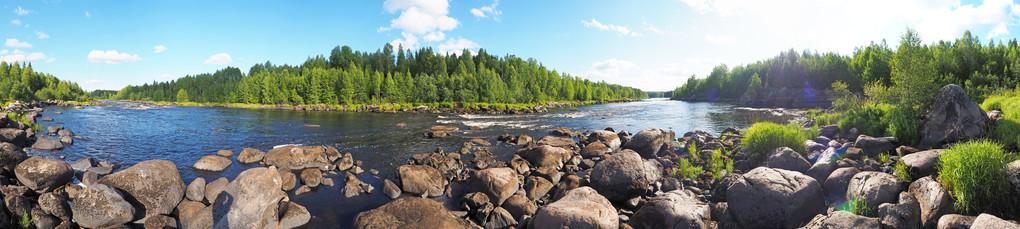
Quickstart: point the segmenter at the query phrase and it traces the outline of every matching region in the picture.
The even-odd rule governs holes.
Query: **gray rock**
[[[679,191],[672,191],[652,198],[633,214],[628,224],[636,229],[649,228],[707,228],[706,221],[711,220],[711,209],[708,204],[700,202],[697,198],[685,192]]]
[[[260,150],[251,148],[245,148],[239,154],[237,159],[239,163],[247,164],[256,163],[262,161],[266,153]]]
[[[303,183],[308,186],[311,187],[316,187],[320,185],[322,180],[323,175],[321,171],[317,169],[311,168],[302,171],[300,176]]]
[[[298,204],[291,202],[287,202],[286,210],[281,217],[280,222],[280,228],[285,229],[296,228],[301,227],[307,224],[311,220],[311,215],[305,207]]]
[[[867,217],[863,216],[855,215],[852,213],[844,211],[834,211],[827,215],[823,214],[820,214],[816,216],[805,226],[801,229],[878,229],[883,228],[878,218]]]
[[[36,229],[46,229],[55,228],[61,221],[61,220],[47,213],[43,210],[37,206],[31,210],[32,225],[33,223]]]
[[[5,142],[13,144],[17,146],[24,146],[28,138],[26,131],[20,129],[14,128],[0,128],[0,142]]]
[[[443,195],[447,181],[441,173],[436,169],[428,166],[420,165],[403,165],[398,167],[398,173],[400,178],[401,186],[403,191],[420,195],[426,195],[430,197],[437,197]]]
[[[580,187],[566,192],[565,196],[539,210],[529,222],[529,228],[619,228],[619,218],[616,210],[608,200],[593,189],[589,187]]]
[[[287,194],[282,191],[282,183],[277,167],[259,167],[249,169],[242,172],[228,185],[226,190],[218,196],[213,207],[213,216],[215,228],[262,228],[279,226],[280,206],[281,200],[287,198]]]
[[[983,137],[987,132],[989,124],[989,120],[985,111],[981,109],[979,105],[968,96],[965,90],[958,86],[953,84],[949,84],[940,89],[932,100],[930,105],[921,124],[921,139],[918,145],[919,149],[928,149],[963,140]]]
[[[854,147],[861,149],[863,154],[871,158],[878,158],[879,154],[887,153],[895,149],[897,147],[887,139],[881,138],[875,138],[870,136],[864,135],[860,135],[854,143]]]
[[[903,156],[901,159],[908,169],[913,177],[922,177],[931,175],[937,172],[937,167],[939,163],[939,157],[944,150],[940,149],[934,149],[914,153]]]
[[[56,217],[63,221],[67,221],[71,220],[72,216],[72,212],[71,208],[68,204],[68,199],[61,195],[58,195],[52,192],[41,194],[41,196],[38,199],[39,207],[47,213]]]
[[[177,208],[178,216],[181,226],[186,229],[195,228],[199,228],[203,229],[212,228],[213,224],[213,217],[212,206],[206,206],[202,203],[188,200],[183,200]]]
[[[336,162],[337,170],[341,171],[345,171],[354,167],[354,162],[353,158],[350,153],[347,153],[343,156]]]
[[[908,192],[914,196],[919,203],[921,211],[921,228],[933,228],[937,225],[941,224],[940,219],[943,215],[953,212],[953,205],[952,200],[948,192],[936,181],[930,175],[917,180],[910,184]]]
[[[225,177],[221,177],[205,185],[204,195],[205,199],[211,203],[215,202],[217,196],[226,189],[227,185],[229,185],[229,181]]]
[[[524,155],[522,155],[532,166],[539,167],[545,167],[557,169],[557,170],[563,167],[570,154],[566,149],[546,145],[542,145],[526,151]]]
[[[70,145],[74,144],[74,138],[71,136],[60,136],[59,139],[60,142],[66,145]]]
[[[218,150],[216,154],[216,155],[228,158],[233,156],[235,154],[232,151],[228,150]]]
[[[805,175],[792,171],[762,167],[758,167],[743,175],[732,184],[726,194],[730,211],[738,223],[747,228],[790,228],[797,227],[806,223],[816,215],[825,212],[825,203],[820,185],[813,179]]]
[[[68,136],[75,136],[75,133],[74,135],[73,131],[67,129],[63,129],[59,131],[58,130],[57,135],[61,137]]]
[[[982,213],[975,219],[971,227],[974,228],[985,228],[1008,229],[1020,229],[1020,224],[1013,221],[1007,221],[990,214]]]
[[[887,173],[866,171],[858,173],[851,178],[846,195],[849,197],[854,197],[863,198],[870,209],[877,209],[879,204],[886,203],[892,203],[896,202],[899,194],[904,188],[898,179],[892,175]]]
[[[520,183],[516,173],[513,169],[504,167],[502,168],[490,168],[479,171],[474,175],[469,183],[469,190],[476,192],[481,192],[490,197],[490,200],[493,206],[500,206],[505,200],[518,191]]]
[[[284,191],[289,191],[293,190],[298,183],[297,179],[297,175],[296,175],[289,169],[279,169],[278,172],[281,178],[282,184],[281,189]]]
[[[767,167],[794,171],[805,173],[812,165],[799,153],[788,147],[780,147],[772,151],[768,154]]]
[[[186,192],[186,198],[190,200],[199,202],[203,201],[205,196],[206,184],[205,178],[199,177],[193,180],[187,187]]]
[[[878,211],[882,225],[886,228],[920,228],[920,206],[916,199],[908,192],[901,192],[899,195],[899,200],[897,204],[885,203],[879,205]]]
[[[126,223],[131,222],[135,214],[135,208],[125,200],[120,192],[109,186],[102,184],[94,184],[77,192],[71,199],[72,203],[71,208],[74,222],[83,227],[92,228],[100,228],[117,225],[122,225]]]
[[[669,147],[668,145],[675,137],[675,133],[671,130],[659,128],[648,128],[639,132],[623,145],[624,149],[632,149],[642,157],[647,158],[653,158],[662,150]]]
[[[483,226],[488,229],[489,228],[513,228],[518,223],[510,213],[506,209],[499,207],[495,207],[488,215]]]
[[[587,139],[590,143],[599,142],[603,143],[603,145],[610,149],[610,151],[619,149],[621,147],[622,143],[618,134],[611,132],[613,131],[601,130],[597,130],[590,133]]]
[[[602,141],[597,141],[588,144],[583,147],[579,154],[584,158],[600,157],[608,153],[611,153],[613,150],[605,145]]]
[[[144,224],[144,229],[168,229],[177,228],[178,224],[177,219],[166,215],[156,215],[149,217]]]
[[[1007,164],[1007,172],[1011,175],[1007,178],[1012,185],[1014,189],[1014,193],[1020,193],[1020,160],[1017,160]]]
[[[591,178],[591,187],[597,190],[607,198],[616,201],[622,201],[645,193],[649,185],[657,181],[660,175],[659,169],[645,162],[637,153],[631,150],[623,150],[618,153],[613,154],[597,164],[592,170],[590,174]]]
[[[553,183],[546,179],[541,177],[532,176],[528,176],[525,181],[524,187],[526,195],[532,200],[539,200],[549,192],[553,187]]]
[[[0,142],[0,172],[13,172],[16,166],[20,163],[28,158],[26,153],[24,152],[22,148],[15,145],[11,143],[4,142]]]
[[[383,188],[382,190],[384,194],[385,195],[391,199],[395,199],[400,196],[401,192],[400,188],[393,182],[391,180],[387,179],[384,182]]]
[[[84,172],[90,168],[94,167],[99,163],[92,158],[87,157],[85,158],[79,159],[72,163],[71,166],[75,171],[80,171]]]
[[[513,195],[506,200],[501,207],[505,209],[512,215],[514,219],[521,223],[525,215],[534,215],[539,207],[527,197],[523,195]]]
[[[937,227],[939,229],[965,229],[972,228],[972,224],[973,224],[977,217],[975,216],[967,216],[956,214],[947,214],[938,218]]]
[[[473,226],[468,222],[455,216],[440,203],[432,200],[416,197],[403,197],[392,201],[378,208],[360,213],[354,218],[354,228],[405,228],[420,227],[443,228],[473,228]]]
[[[325,170],[337,159],[342,156],[337,149],[331,146],[285,146],[270,150],[266,154],[262,161],[268,166],[276,166],[281,169],[287,169],[298,170],[308,168],[318,168],[321,170]]]
[[[186,187],[175,164],[169,161],[161,160],[147,160],[123,170],[103,177],[96,183],[107,185],[122,191],[126,200],[130,201],[135,209],[135,219],[137,223],[143,223],[146,217],[154,215],[169,215],[185,196]]]
[[[49,159],[37,156],[24,160],[15,167],[15,174],[19,182],[39,193],[43,193],[51,191],[72,181],[73,177],[73,171],[69,164],[61,160]]]
[[[60,140],[56,139],[38,138],[34,144],[32,146],[33,149],[40,150],[59,150],[64,148],[63,144]]]
[[[214,155],[205,155],[194,164],[195,169],[207,171],[212,171],[217,172],[222,171],[232,163],[230,159],[225,157]]]

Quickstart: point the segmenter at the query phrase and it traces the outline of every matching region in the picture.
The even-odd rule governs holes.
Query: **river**
[[[510,115],[483,115],[331,112],[247,109],[208,107],[154,107],[137,103],[113,102],[106,105],[74,109],[70,107],[47,107],[42,117],[52,117],[54,122],[41,122],[44,126],[60,125],[85,138],[59,151],[29,151],[29,156],[64,157],[68,164],[86,156],[123,165],[122,169],[141,161],[162,158],[176,163],[186,184],[197,177],[204,177],[208,182],[223,176],[231,179],[245,169],[260,165],[243,165],[234,161],[224,172],[196,171],[192,166],[201,157],[225,148],[237,153],[248,147],[267,151],[275,146],[288,144],[311,145],[331,145],[343,152],[351,152],[356,160],[362,160],[364,170],[375,169],[380,173],[374,176],[367,172],[358,178],[377,187],[372,194],[346,199],[340,191],[343,185],[343,174],[330,176],[337,185],[333,187],[320,187],[310,193],[296,196],[289,192],[291,200],[307,207],[312,216],[310,227],[317,228],[326,226],[348,228],[356,214],[385,204],[389,199],[381,194],[382,179],[393,179],[396,166],[403,165],[414,154],[431,152],[441,147],[450,152],[458,151],[462,143],[476,137],[495,143],[490,149],[500,160],[509,160],[517,147],[496,142],[496,137],[505,133],[530,135],[537,139],[547,135],[550,129],[565,127],[577,132],[603,129],[609,127],[634,133],[649,127],[671,128],[680,138],[685,132],[700,129],[716,135],[728,126],[744,128],[757,121],[788,122],[794,115],[782,109],[752,109],[717,103],[694,103],[661,99],[650,99],[635,102],[592,105],[569,109],[553,109],[545,113]],[[433,125],[451,125],[461,128],[450,137],[439,139],[426,139],[421,134]],[[458,206],[457,200],[442,199],[451,208]],[[468,126],[481,126],[483,130],[469,130]],[[397,127],[396,123],[406,123],[407,127]]]

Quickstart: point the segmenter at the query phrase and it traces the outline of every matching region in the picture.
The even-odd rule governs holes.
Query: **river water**
[[[288,144],[311,145],[331,145],[343,152],[351,152],[356,160],[362,160],[364,170],[377,169],[379,175],[363,174],[358,178],[377,187],[372,194],[346,198],[339,192],[344,183],[342,174],[330,176],[337,185],[333,187],[320,187],[312,192],[297,196],[290,192],[291,200],[307,207],[312,215],[311,227],[350,227],[355,214],[384,205],[389,199],[380,194],[382,179],[393,179],[396,166],[403,165],[414,154],[431,152],[442,146],[448,152],[457,152],[462,143],[476,137],[495,143],[489,149],[501,160],[509,160],[517,147],[496,142],[496,137],[505,133],[530,135],[537,139],[547,135],[550,129],[565,127],[577,132],[603,129],[609,127],[634,133],[649,127],[671,128],[680,137],[683,133],[698,129],[715,134],[730,126],[745,128],[757,121],[787,122],[796,115],[781,109],[751,109],[716,103],[693,103],[660,99],[651,99],[635,102],[592,105],[569,109],[553,109],[546,113],[511,115],[485,115],[331,112],[245,109],[205,107],[158,107],[122,102],[112,102],[106,105],[73,109],[69,107],[48,107],[42,116],[54,118],[54,122],[41,122],[44,126],[59,125],[85,138],[59,151],[29,151],[30,156],[40,155],[52,158],[63,156],[68,163],[84,157],[114,162],[127,167],[141,161],[153,159],[169,160],[175,163],[186,183],[199,176],[211,181],[220,177],[231,179],[242,171],[258,165],[243,165],[236,162],[236,154],[246,147],[267,151],[275,146]],[[235,151],[234,162],[223,172],[196,171],[192,166],[201,156],[212,154],[221,149]],[[425,139],[421,134],[433,125],[452,125],[461,129],[442,139]],[[451,208],[457,207],[457,200],[438,199]],[[481,126],[483,130],[469,130],[468,126]],[[397,127],[397,123],[406,123],[407,127]]]

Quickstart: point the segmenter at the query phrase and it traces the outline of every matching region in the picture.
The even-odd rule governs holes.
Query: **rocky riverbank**
[[[128,102],[146,104],[159,107],[184,106],[213,107],[221,107],[255,109],[270,109],[285,110],[308,111],[334,111],[357,112],[390,113],[443,113],[466,114],[516,114],[539,113],[546,112],[551,108],[564,108],[585,105],[626,102],[633,102],[639,100],[615,100],[611,101],[599,101],[584,103],[580,103],[568,102],[564,103],[556,102],[550,102],[540,105],[528,105],[506,104],[491,105],[477,104],[463,105],[456,102],[445,106],[449,107],[434,106],[432,107],[424,105],[414,106],[395,104],[371,105],[329,105],[325,104],[307,105],[276,105],[254,104],[231,104],[209,103],[188,103],[166,102],[136,101],[125,101]]]

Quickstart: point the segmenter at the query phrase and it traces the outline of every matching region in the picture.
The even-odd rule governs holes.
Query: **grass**
[[[1004,93],[990,96],[981,104],[982,109],[987,111],[994,110],[1000,110],[1004,119],[996,123],[991,130],[991,136],[999,140],[1003,143],[1008,145],[1015,146],[1020,145],[1020,96],[1014,91]]]
[[[1016,206],[1012,206],[1011,198],[1015,198],[1011,193],[1012,187],[1007,179],[1009,174],[1004,166],[1013,160],[1013,156],[1006,154],[1001,144],[986,140],[979,140],[956,144],[951,147],[940,156],[940,165],[938,169],[940,183],[948,190],[955,201],[955,206],[958,211],[967,214],[990,213],[995,214],[1012,212]]]
[[[708,162],[709,169],[712,174],[713,178],[720,179],[726,174],[721,172],[725,169],[725,161],[722,157],[722,153],[723,149],[719,149],[713,150]]]
[[[869,207],[866,199],[856,195],[847,196],[847,201],[841,205],[837,206],[837,210],[842,211],[846,211],[858,215],[864,216],[873,217],[877,216],[877,212],[873,208]]]
[[[24,211],[22,217],[17,221],[19,228],[33,228],[34,220],[27,211]]]
[[[700,166],[695,166],[689,162],[687,158],[684,158],[674,167],[677,168],[673,170],[673,176],[679,178],[687,178],[692,180],[696,180],[698,175],[704,172],[703,168]]]
[[[920,140],[921,114],[917,109],[902,107],[891,106],[889,107],[885,107],[884,116],[880,119],[882,124],[886,125],[886,133],[899,139],[904,145],[916,145]]]
[[[890,157],[891,156],[887,153],[883,153],[879,155],[879,158],[882,163],[885,163],[889,161]]]
[[[848,130],[852,128],[857,128],[860,133],[873,136],[880,136],[885,134],[886,125],[880,122],[876,122],[876,120],[881,120],[885,113],[885,111],[889,105],[883,105],[869,104],[861,107],[861,108],[849,110],[842,114],[842,118],[838,123],[839,128],[842,130]]]
[[[893,170],[893,175],[897,177],[900,180],[904,182],[912,182],[913,180],[910,174],[909,168],[901,161],[897,161],[894,165]]]
[[[20,114],[15,112],[8,112],[7,115],[9,121],[12,122],[19,122],[23,123],[27,125],[31,128],[37,133],[38,133],[42,130],[42,126],[36,123],[32,123],[28,121],[28,116],[27,118],[24,114]]]
[[[750,162],[755,165],[761,164],[766,158],[768,153],[779,147],[788,147],[803,154],[806,150],[804,143],[805,140],[809,139],[811,134],[795,126],[787,125],[783,125],[767,122],[761,122],[753,125],[746,131],[745,137],[741,142],[742,147],[744,148]]]

